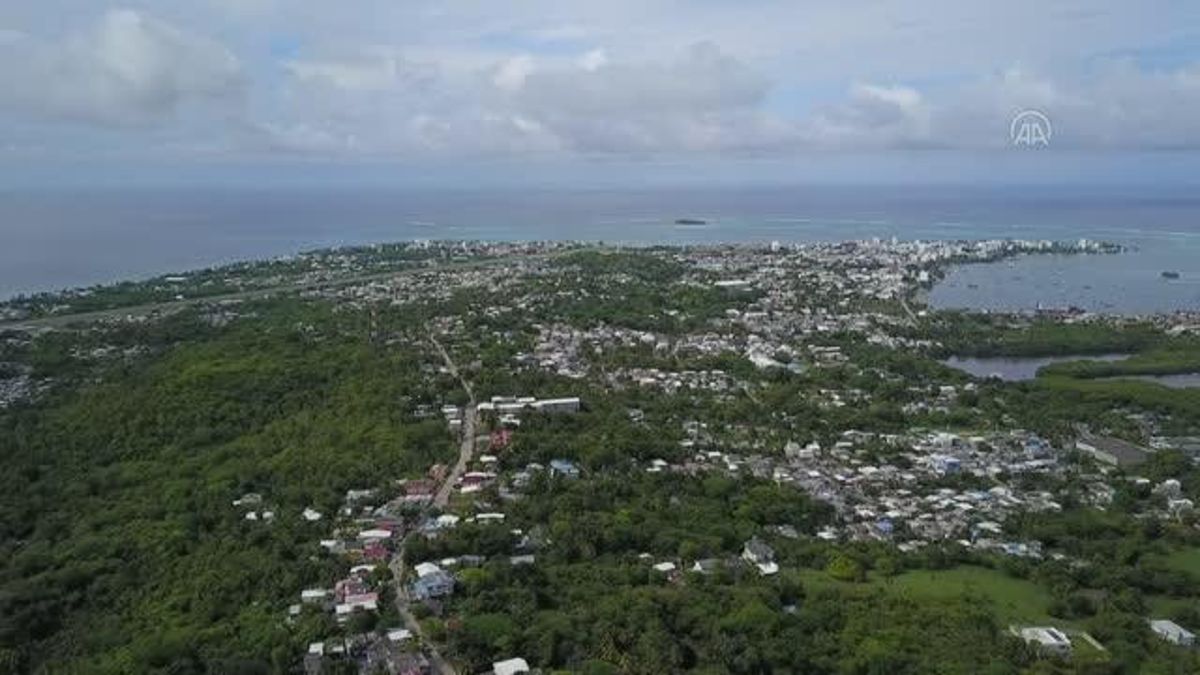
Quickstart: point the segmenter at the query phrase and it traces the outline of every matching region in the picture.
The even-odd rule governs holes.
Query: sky
[[[101,0],[11,0],[0,4],[0,187],[181,181],[455,184],[534,182],[569,185],[672,182],[1073,181],[1168,183],[1200,181],[1200,3],[1190,0],[907,0],[574,0],[158,0],[109,4]],[[1023,110],[1043,115],[1045,143],[1013,144]]]

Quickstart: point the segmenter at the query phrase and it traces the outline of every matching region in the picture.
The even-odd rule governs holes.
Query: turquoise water
[[[1107,258],[1029,258],[1008,266],[962,268],[930,294],[933,305],[1022,309],[1068,303],[1121,311],[1200,309],[1200,196],[1176,190],[1145,190],[1124,193],[1107,188],[822,187],[785,188],[538,191],[415,191],[399,189],[147,190],[0,193],[0,296],[135,278],[233,261],[283,255],[319,247],[417,239],[474,239],[497,240],[574,239],[628,243],[781,242],[830,241],[865,238],[938,239],[1020,238],[1068,240],[1083,238],[1116,240],[1136,248],[1135,253]],[[1181,279],[1168,283],[1160,277],[1164,268],[1181,272]],[[705,226],[678,226],[677,218],[705,219]]]

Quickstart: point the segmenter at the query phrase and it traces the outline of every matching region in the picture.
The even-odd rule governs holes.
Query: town
[[[303,528],[307,553],[326,573],[294,591],[276,619],[312,640],[293,659],[306,674],[355,671],[365,673],[550,672],[559,656],[521,651],[519,640],[480,640],[466,634],[479,620],[462,597],[503,592],[500,580],[538,574],[547,561],[606,559],[653,585],[688,586],[729,578],[757,585],[795,577],[812,586],[865,583],[880,572],[841,552],[852,549],[904,568],[907,560],[941,559],[1019,568],[1089,569],[1097,562],[1063,537],[1039,538],[1031,519],[1079,511],[1104,514],[1135,498],[1137,520],[1196,534],[1195,485],[1142,468],[1177,453],[1195,465],[1196,421],[1128,401],[1103,413],[1025,405],[1025,386],[944,366],[969,333],[962,317],[928,308],[923,295],[952,265],[983,264],[1024,255],[1114,255],[1120,248],[1097,241],[875,241],[628,249],[578,244],[416,243],[311,254],[284,264],[205,271],[202,282],[223,290],[191,303],[187,275],[149,282],[149,295],[172,293],[177,303],[109,307],[71,357],[94,366],[147,358],[154,347],[106,344],[106,333],[168,321],[193,312],[208,330],[223,331],[260,321],[277,295],[330,307],[335,321],[292,319],[288,329],[308,344],[351,338],[379,353],[409,353],[425,386],[393,401],[398,419],[430,429],[440,460],[349,485],[337,503],[297,503],[265,481],[253,491],[229,493],[228,507],[244,528]],[[664,495],[688,485],[737,486],[775,498],[717,538],[643,532],[615,545],[601,532],[577,532],[546,517],[553,500],[588,502],[575,487],[610,480]],[[986,317],[996,335],[1020,332],[1035,324],[1070,331],[1150,329],[1167,341],[1200,335],[1200,316],[1108,317],[1060,308],[1029,314]],[[1075,650],[1103,659],[1109,648],[1083,621],[1016,611],[1005,631],[1046,659],[1070,659]],[[15,302],[5,307],[5,353],[22,354],[67,325],[75,295]],[[55,378],[14,361],[0,382],[0,407],[33,403],[54,391]],[[1179,602],[1144,607],[1144,628],[1179,650],[1190,649],[1198,625],[1182,626],[1164,613]]]

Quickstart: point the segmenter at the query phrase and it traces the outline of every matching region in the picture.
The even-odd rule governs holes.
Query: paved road
[[[477,418],[476,401],[471,383],[465,378],[449,354],[431,331],[428,338],[444,361],[448,370],[459,382],[468,395],[469,401],[463,412],[462,438],[459,458],[450,474],[440,488],[433,503],[436,508],[444,508],[448,502],[453,487],[458,483],[472,458],[475,449],[476,435],[475,431]]]
[[[464,408],[464,421],[462,427],[462,437],[459,457],[455,465],[438,491],[432,505],[443,510],[448,503],[453,488],[460,480],[472,458],[476,441],[475,433],[476,419],[476,410],[474,402]]]
[[[462,438],[459,457],[454,468],[441,485],[433,501],[421,510],[419,521],[433,508],[444,509],[454,486],[465,471],[473,455],[476,438],[476,403],[470,382],[463,375],[448,353],[431,331],[428,338],[445,362],[447,369],[457,378],[469,397],[469,403],[464,410],[464,422],[461,430]],[[405,571],[404,561],[408,543],[417,532],[413,530],[407,533],[402,541],[397,554],[393,556],[389,564],[393,577],[396,607],[406,626],[414,635],[419,637],[427,652],[435,673],[442,675],[457,675],[457,671],[441,654],[434,643],[424,633],[419,622],[409,609],[409,599],[403,582]]]
[[[919,323],[918,318],[911,308],[908,303],[907,298],[901,296],[901,303],[903,310],[907,313],[908,317],[911,324],[915,325]]]
[[[434,675],[457,675],[457,671],[442,655],[433,642],[425,635],[419,622],[413,614],[408,610],[408,602],[407,591],[402,582],[405,570],[404,561],[407,544],[413,533],[405,535],[397,555],[393,556],[389,566],[392,572],[395,588],[395,601],[396,607],[407,629],[420,639],[421,643],[424,647],[433,668]]]

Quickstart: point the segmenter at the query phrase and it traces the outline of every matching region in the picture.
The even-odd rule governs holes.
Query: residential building
[[[1072,650],[1072,643],[1068,636],[1060,630],[1054,627],[1014,627],[1009,629],[1017,636],[1027,643],[1036,647],[1041,651],[1048,654],[1062,656],[1069,655]]]
[[[1164,619],[1156,619],[1149,622],[1151,630],[1157,635],[1168,642],[1181,646],[1192,647],[1195,645],[1195,634],[1182,627],[1170,620]]]
[[[1141,465],[1148,457],[1148,451],[1124,440],[1111,437],[1085,434],[1076,440],[1076,448],[1091,455],[1097,460],[1113,466],[1125,467]]]

